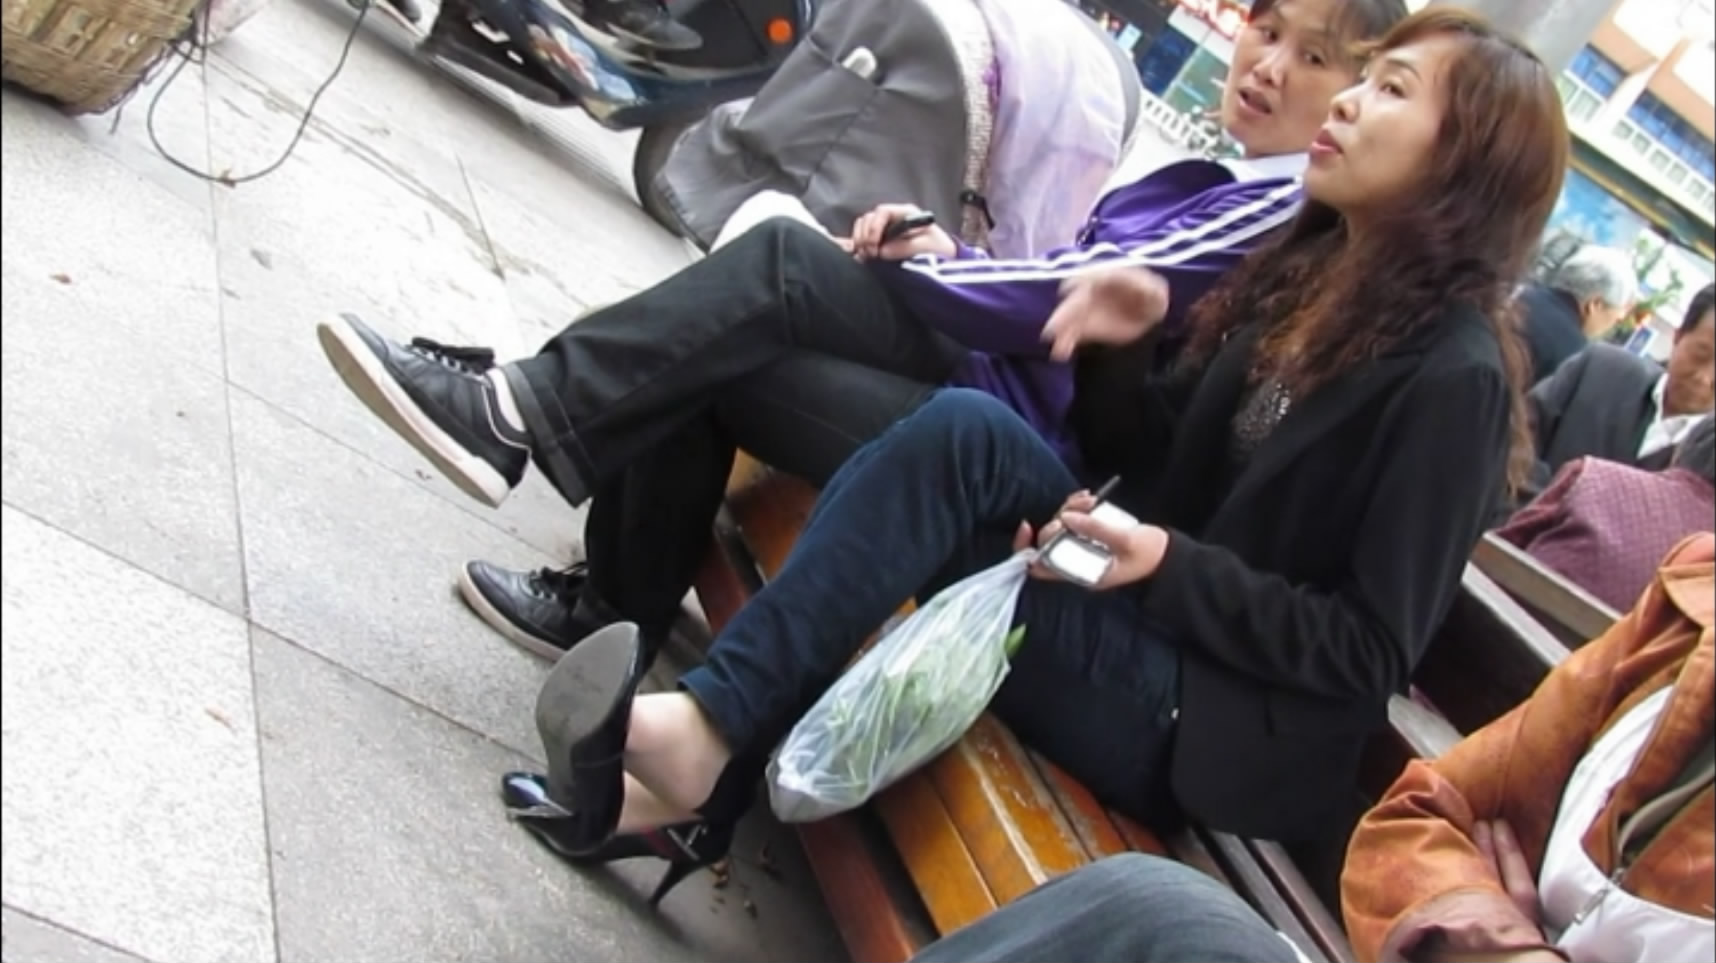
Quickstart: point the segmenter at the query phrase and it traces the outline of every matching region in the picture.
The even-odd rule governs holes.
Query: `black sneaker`
[[[347,385],[367,407],[434,464],[454,484],[471,497],[497,508],[521,479],[530,458],[529,433],[512,428],[500,414],[494,385],[482,372],[493,366],[492,354],[484,349],[453,348],[420,338],[405,346],[380,336],[351,314],[319,324],[317,333],[324,352]]]
[[[586,15],[599,25],[603,26],[616,36],[637,45],[664,51],[686,51],[700,49],[703,39],[697,32],[674,20],[660,0],[587,0]]]
[[[556,660],[574,644],[607,623],[586,617],[578,609],[579,597],[587,580],[587,565],[581,561],[565,569],[510,570],[481,560],[468,562],[460,571],[457,583],[461,597],[480,618],[505,637],[526,650],[549,660]]]

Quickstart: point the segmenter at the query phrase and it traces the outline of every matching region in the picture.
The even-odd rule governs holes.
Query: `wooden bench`
[[[1107,855],[1133,850],[1169,856],[1197,867],[1237,891],[1313,959],[1348,961],[1354,958],[1338,919],[1318,896],[1332,887],[1312,885],[1284,847],[1192,826],[1161,836],[1099,805],[1085,789],[1038,755],[1023,748],[998,721],[985,716],[952,751],[878,797],[868,809],[797,828],[850,953],[864,963],[904,960],[933,937],[973,921],[1047,880]],[[699,578],[697,590],[712,627],[718,630],[783,562],[816,497],[813,488],[743,461],[734,474],[715,549]],[[1390,704],[1390,728],[1367,746],[1360,799],[1375,799],[1411,757],[1434,757],[1459,738],[1461,731],[1440,716],[1426,698],[1397,698]],[[1531,620],[1453,619],[1443,634],[1532,632]],[[1465,609],[1480,616],[1496,604],[1519,616],[1518,607],[1470,570],[1466,594],[1490,592]],[[1465,684],[1465,680],[1446,674],[1425,680],[1442,696],[1444,683]],[[1511,652],[1521,647],[1515,638],[1486,648]],[[1545,646],[1540,627],[1531,638]]]
[[[1431,704],[1461,732],[1471,732],[1503,714],[1528,697],[1549,670],[1566,658],[1571,649],[1474,563],[1467,565],[1459,593],[1445,624],[1416,669],[1414,679]]]
[[[1525,551],[1491,532],[1484,536],[1473,555],[1473,563],[1487,576],[1568,647],[1575,648],[1605,633],[1620,617],[1620,613],[1582,588],[1540,563]]]

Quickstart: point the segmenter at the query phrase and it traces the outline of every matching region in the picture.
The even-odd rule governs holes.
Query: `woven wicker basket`
[[[75,113],[98,113],[116,104],[137,85],[173,41],[184,35],[201,0],[3,0],[3,78],[58,102]]]

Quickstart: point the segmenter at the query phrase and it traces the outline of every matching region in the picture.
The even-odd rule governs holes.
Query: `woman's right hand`
[[[1104,268],[1075,276],[1061,283],[1060,302],[1043,329],[1042,338],[1051,345],[1050,357],[1058,361],[1069,361],[1081,346],[1088,344],[1122,345],[1137,340],[1159,324],[1168,312],[1171,293],[1167,282],[1159,275],[1145,268],[1128,266]]]
[[[923,212],[920,208],[909,204],[883,204],[858,218],[854,225],[850,239],[852,251],[860,261],[878,260],[897,261],[928,253],[950,258],[958,256],[958,248],[953,238],[937,223],[918,229],[884,244],[882,238],[888,227],[897,221]]]
[[[1054,518],[1035,531],[1028,521],[1022,521],[1015,534],[1013,547],[1016,552],[1034,547],[1040,550],[1065,529],[1070,528],[1075,534],[1103,545],[1113,557],[1113,563],[1099,582],[1088,587],[1094,590],[1106,590],[1151,578],[1160,566],[1168,548],[1168,532],[1160,527],[1136,522],[1121,523],[1100,519],[1092,515],[1098,504],[1096,497],[1085,489],[1072,494]],[[1045,580],[1061,580],[1056,572],[1039,561],[1031,564],[1030,575]]]

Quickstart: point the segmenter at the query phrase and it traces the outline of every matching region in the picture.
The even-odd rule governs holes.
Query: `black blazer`
[[[1567,361],[1550,377],[1534,387],[1529,396],[1538,461],[1530,494],[1542,489],[1564,464],[1579,457],[1592,456],[1619,463],[1654,469],[1664,467],[1673,455],[1668,451],[1642,465],[1637,451],[1657,413],[1653,392],[1664,371],[1654,363],[1613,345],[1594,344]]]
[[[1536,383],[1550,376],[1565,361],[1585,348],[1589,342],[1583,331],[1579,303],[1570,293],[1544,285],[1530,284],[1521,289],[1516,299],[1520,315],[1521,328],[1530,356],[1532,384]]]
[[[1156,576],[1134,587],[1143,618],[1163,628],[1183,651],[1181,702],[1171,774],[1173,793],[1188,816],[1220,830],[1276,839],[1308,838],[1330,825],[1352,794],[1364,741],[1386,722],[1387,700],[1402,690],[1451,604],[1494,497],[1504,483],[1509,437],[1509,391],[1498,343],[1481,315],[1452,307],[1430,330],[1297,402],[1227,488],[1227,444],[1259,331],[1241,330],[1191,379],[1130,392],[1081,369],[1084,424],[1112,403],[1142,405],[1150,415],[1120,419],[1137,430],[1132,451],[1088,451],[1093,461],[1141,478],[1167,452],[1158,482],[1121,486],[1116,502],[1171,532],[1166,555]],[[1116,441],[1099,430],[1090,440],[1098,447]]]

